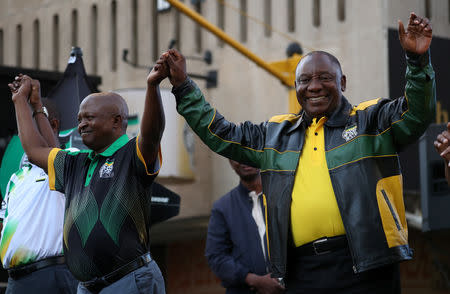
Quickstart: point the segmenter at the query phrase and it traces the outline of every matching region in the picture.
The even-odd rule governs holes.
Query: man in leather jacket
[[[419,138],[435,115],[435,91],[434,72],[430,63],[429,49],[433,31],[428,20],[411,13],[407,30],[399,20],[399,39],[407,59],[405,95],[394,99],[375,99],[352,106],[343,95],[347,82],[337,59],[331,54],[321,51],[310,52],[303,57],[297,66],[295,83],[297,98],[302,107],[301,113],[276,116],[261,124],[246,122],[238,125],[228,121],[206,101],[198,87],[187,77],[185,58],[175,50],[169,50],[166,60],[169,67],[169,77],[177,103],[177,110],[202,140],[214,151],[233,160],[261,169],[263,194],[267,207],[267,230],[272,276],[285,285],[288,293],[401,293],[398,262],[412,258],[412,251],[408,245],[401,173],[397,151]]]

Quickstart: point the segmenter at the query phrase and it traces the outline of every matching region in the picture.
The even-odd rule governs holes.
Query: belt
[[[40,260],[39,261],[24,265],[16,267],[8,268],[7,271],[9,276],[13,279],[18,279],[26,275],[31,274],[31,273],[49,266],[63,264],[65,263],[65,260],[64,256],[54,256],[56,257],[51,257]]]
[[[104,288],[112,284],[120,279],[129,273],[153,261],[149,252],[124,265],[113,271],[112,272],[101,277],[95,278],[91,280],[84,282],[79,283],[92,293],[98,293]]]
[[[320,255],[333,252],[339,249],[348,247],[348,242],[346,236],[342,235],[343,236],[330,237],[326,237],[318,239],[314,241],[295,248],[294,250],[296,254],[304,256],[309,256]]]

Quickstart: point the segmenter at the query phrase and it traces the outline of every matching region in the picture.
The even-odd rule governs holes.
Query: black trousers
[[[393,264],[357,274],[353,273],[351,256],[348,248],[342,248],[330,253],[313,256],[297,256],[294,251],[289,252],[286,282],[287,293],[329,294],[400,294],[401,292],[399,267],[398,263]]]

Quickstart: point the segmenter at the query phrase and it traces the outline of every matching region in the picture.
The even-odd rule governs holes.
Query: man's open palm
[[[431,43],[432,35],[432,27],[427,18],[418,17],[415,13],[411,13],[406,32],[401,20],[398,21],[399,27],[399,37],[401,45],[405,51],[412,53],[421,55],[425,53],[428,49]]]

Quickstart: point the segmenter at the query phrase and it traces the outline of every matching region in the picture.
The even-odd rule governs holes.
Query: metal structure
[[[289,111],[296,114],[300,109],[300,105],[298,104],[295,92],[293,88],[295,79],[295,69],[302,56],[301,54],[294,53],[288,58],[283,60],[272,62],[267,62],[265,61],[240,43],[231,37],[222,30],[209,22],[202,16],[198,13],[179,1],[180,0],[165,0],[175,8],[187,16],[220,39],[232,47],[273,76],[286,86],[290,88],[289,95]]]
[[[261,58],[252,52],[247,48],[220,29],[209,22],[203,17],[198,13],[191,9],[189,7],[177,0],[167,0],[171,5],[200,25],[209,31],[229,45],[241,53],[249,59],[254,62],[272,75],[278,78],[281,82],[287,86],[293,86],[293,79],[291,79],[287,73],[282,71],[278,68],[272,64],[266,62]]]

